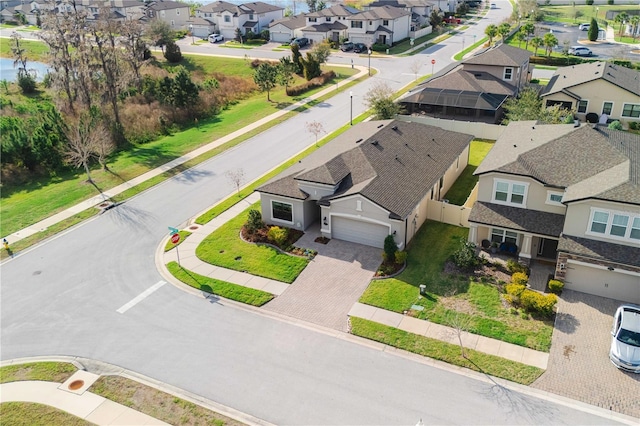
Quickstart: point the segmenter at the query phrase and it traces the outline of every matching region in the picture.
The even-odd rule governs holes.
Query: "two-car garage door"
[[[374,247],[383,248],[384,244],[384,240],[389,234],[389,227],[373,223],[355,220],[342,217],[332,216],[331,227],[332,238],[349,241]]]
[[[611,271],[606,269],[596,268],[568,261],[565,279],[565,288],[573,290],[628,302],[636,303],[640,303],[640,275],[636,274],[634,275],[620,272],[615,270]]]

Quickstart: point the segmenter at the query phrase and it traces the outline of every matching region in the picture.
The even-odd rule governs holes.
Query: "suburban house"
[[[469,241],[486,247],[491,242],[498,244],[500,249],[513,253],[523,262],[547,261],[555,263],[555,278],[565,281],[565,288],[640,304],[640,135],[591,125],[540,125],[533,121],[511,122],[474,174],[479,177],[478,195],[469,217],[470,226]]]
[[[188,29],[188,22],[190,18],[190,8],[188,4],[169,0],[155,0],[147,4],[145,20],[151,21],[155,19],[163,21],[167,23],[175,30],[184,30]]]
[[[377,0],[368,4],[364,8],[367,10],[377,7],[386,6],[390,6],[404,9],[411,12],[411,27],[410,31],[414,31],[419,28],[425,25],[430,25],[430,17],[433,10],[438,10],[437,2],[426,0]]]
[[[292,39],[303,36],[302,29],[307,26],[307,18],[302,14],[296,16],[279,19],[269,24],[270,38],[271,41],[282,43],[289,43]]]
[[[408,38],[411,27],[411,21],[412,13],[404,9],[390,6],[385,6],[372,8],[349,17],[349,22],[348,37],[351,42],[358,42],[370,46],[375,43],[384,44],[391,46],[395,43]]]
[[[187,22],[187,26],[191,32],[192,36],[201,38],[205,39],[211,34],[216,32],[216,25],[212,20],[195,16],[192,16]]]
[[[261,208],[263,219],[266,223],[304,230],[313,225],[318,226],[323,235],[330,238],[345,240],[381,248],[387,235],[393,235],[399,248],[405,248],[427,218],[427,207],[432,200],[439,200],[455,181],[468,163],[469,148],[472,136],[418,123],[393,120],[383,120],[360,123],[258,188],[261,198]]]
[[[444,70],[410,92],[399,101],[406,109],[409,114],[424,114],[429,116],[462,120],[498,123],[502,120],[504,104],[509,97],[515,97],[530,79],[529,51],[504,44],[499,44]]]
[[[568,109],[575,109],[578,117],[584,121],[588,113],[595,113],[599,118],[602,114],[607,116],[604,121],[608,118],[627,122],[632,121],[640,122],[640,72],[618,65],[606,62],[590,62],[572,66],[559,68],[555,73],[541,94],[546,106],[559,104]]]
[[[310,13],[304,15],[306,19],[306,25],[301,31],[303,36],[308,38],[314,42],[321,42],[326,39],[330,41],[339,42],[341,38],[348,38],[347,31],[349,27],[349,21],[350,17],[360,12],[359,10],[349,6],[339,4],[331,7]]]
[[[246,35],[250,31],[256,34],[260,34],[262,30],[269,29],[270,22],[283,18],[284,8],[262,2],[254,2],[239,4],[235,4],[223,1],[218,1],[199,7],[196,11],[196,17],[202,18],[211,21],[215,24],[217,31],[227,39],[234,39],[236,35],[236,30],[240,29],[242,35]]]

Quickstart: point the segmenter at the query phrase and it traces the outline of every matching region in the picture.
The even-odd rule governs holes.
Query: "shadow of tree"
[[[151,233],[150,224],[156,219],[155,215],[151,214],[147,211],[130,206],[124,203],[119,203],[107,212],[110,216],[109,217],[117,223],[125,226],[136,232]]]
[[[578,326],[580,325],[580,321],[576,317],[571,314],[563,312],[560,312],[556,314],[555,328],[558,330],[568,334],[572,334],[576,331]]]

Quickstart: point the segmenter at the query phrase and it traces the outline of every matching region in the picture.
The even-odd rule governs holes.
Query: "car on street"
[[[495,3],[491,3],[491,9],[496,9],[497,7]]]
[[[461,19],[454,16],[450,16],[446,18],[445,17],[444,21],[449,24],[461,24],[462,22],[462,20]]]
[[[588,48],[583,46],[573,46],[569,48],[568,53],[568,54],[576,56],[591,56],[593,55],[592,51]]]
[[[367,51],[368,49],[366,45],[362,43],[354,43],[353,51],[356,53],[368,52]]]
[[[588,31],[590,27],[590,24],[588,23],[583,23],[579,25],[579,30],[582,31]]]
[[[635,373],[640,373],[640,306],[628,304],[624,304],[619,306],[615,313],[613,327],[611,332],[612,338],[609,357],[613,364],[620,369]]]
[[[220,34],[210,34],[208,37],[208,41],[211,43],[215,43],[219,42],[224,41],[224,36]]]
[[[298,37],[300,38],[296,38],[289,44],[294,45],[298,45],[299,47],[303,47],[309,44],[309,42],[308,38],[304,37]]]
[[[344,52],[350,51],[354,49],[354,43],[350,42],[345,42],[340,46],[340,50]]]

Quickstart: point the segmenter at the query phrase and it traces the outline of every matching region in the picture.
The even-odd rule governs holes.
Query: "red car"
[[[449,24],[461,24],[462,22],[462,20],[453,16],[450,16],[446,18],[445,17],[444,21]]]

